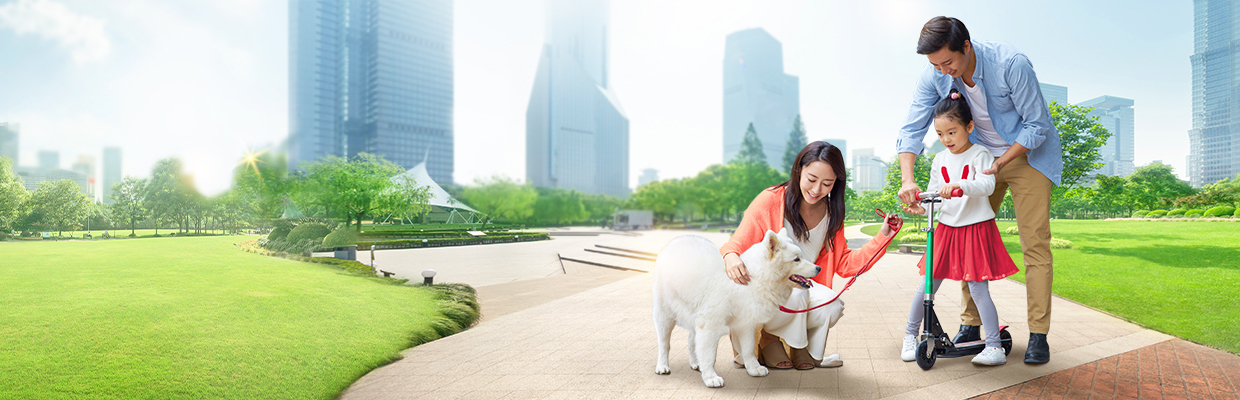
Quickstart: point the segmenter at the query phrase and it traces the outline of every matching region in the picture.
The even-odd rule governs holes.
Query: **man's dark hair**
[[[922,28],[917,47],[917,53],[921,55],[927,55],[937,51],[946,45],[950,51],[962,52],[965,41],[970,40],[969,32],[963,23],[959,19],[942,16],[937,16],[928,21]]]

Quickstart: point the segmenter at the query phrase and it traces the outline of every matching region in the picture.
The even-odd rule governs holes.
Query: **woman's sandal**
[[[816,361],[805,348],[798,349],[796,348],[792,348],[792,362],[796,370],[808,370],[816,368]]]
[[[762,348],[759,354],[759,363],[769,368],[776,369],[793,369],[792,362],[784,351],[783,343],[779,341],[775,341]],[[784,366],[779,366],[780,363],[788,363]],[[774,362],[768,362],[768,360]]]

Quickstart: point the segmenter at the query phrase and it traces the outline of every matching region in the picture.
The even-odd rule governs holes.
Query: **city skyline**
[[[731,33],[726,37],[725,52],[722,58],[723,80],[723,141],[721,162],[729,162],[740,150],[749,126],[753,127],[765,153],[767,164],[773,167],[780,168],[789,134],[800,111],[799,78],[793,75],[785,74],[782,43],[762,28],[752,28]]]
[[[1029,55],[1041,81],[1072,88],[1074,103],[1104,94],[1137,100],[1142,110],[1136,115],[1135,162],[1138,166],[1162,158],[1184,178],[1191,116],[1192,4],[1153,4],[1127,8],[1114,1],[1083,4],[1057,0],[1036,8],[975,2],[873,2],[858,4],[727,2],[661,2],[637,0],[612,4],[611,82],[631,121],[629,187],[644,168],[658,169],[662,179],[691,176],[719,160],[723,71],[718,67],[727,33],[760,26],[782,41],[786,72],[801,79],[801,112],[809,137],[845,137],[853,148],[871,148],[885,160],[894,155],[895,134],[906,113],[916,75],[926,64],[913,50],[918,29],[930,17],[943,14],[963,19],[976,39],[1009,42]],[[30,165],[39,149],[55,149],[66,155],[96,152],[105,146],[125,147],[124,175],[146,176],[157,158],[180,156],[203,192],[210,195],[228,188],[233,167],[244,153],[281,143],[288,133],[288,4],[284,2],[157,2],[96,3],[83,0],[0,0],[0,55],[13,62],[0,66],[0,84],[10,89],[0,96],[0,121],[22,124],[21,164]],[[544,34],[543,2],[507,2],[479,0],[457,2],[454,14],[455,141],[498,149],[524,149],[525,114]],[[454,181],[463,183],[498,174],[520,179],[526,173],[524,152],[501,151],[479,163],[469,147],[457,146]],[[59,34],[12,16],[37,10],[58,10],[75,21],[73,35]],[[1053,31],[1041,23],[1052,18],[1060,22]],[[28,6],[52,3],[60,8]]]

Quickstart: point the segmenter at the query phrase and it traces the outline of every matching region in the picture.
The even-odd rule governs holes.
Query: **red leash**
[[[902,219],[896,214],[887,214],[876,208],[875,211],[891,228],[893,233],[882,246],[882,251],[876,252],[857,274],[852,277],[843,288],[839,291],[835,297],[828,301],[813,307],[801,310],[792,310],[781,305],[779,308],[782,312],[789,313],[804,313],[827,305],[837,300],[856,280],[860,276],[869,270],[880,256],[886,252],[886,248],[897,235],[902,227],[903,223]],[[893,217],[889,221],[888,217]]]

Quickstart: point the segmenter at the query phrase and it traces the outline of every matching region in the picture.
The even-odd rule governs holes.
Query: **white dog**
[[[653,290],[653,314],[659,350],[655,374],[669,374],[670,370],[668,363],[671,334],[674,324],[688,330],[688,351],[691,368],[699,370],[707,387],[722,387],[725,380],[716,373],[714,366],[719,339],[730,331],[735,333],[733,343],[738,342],[747,373],[752,376],[766,376],[769,370],[758,363],[754,350],[756,326],[769,320],[779,311],[779,306],[788,300],[794,286],[810,287],[808,277],[816,276],[821,268],[801,256],[799,248],[787,238],[767,230],[763,240],[747,250],[740,256],[752,278],[748,285],[739,285],[727,278],[723,259],[715,245],[707,239],[696,236],[681,236],[670,241],[656,258]]]

